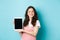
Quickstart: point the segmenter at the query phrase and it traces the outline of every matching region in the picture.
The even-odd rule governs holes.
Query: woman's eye
[[[30,11],[27,12],[30,13]]]
[[[29,12],[30,14],[30,11]]]

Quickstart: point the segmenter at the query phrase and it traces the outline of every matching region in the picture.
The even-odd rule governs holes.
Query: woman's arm
[[[25,32],[34,36],[36,36],[39,28],[36,26],[34,27],[34,31],[30,31],[32,32],[24,30],[23,32]]]
[[[19,33],[22,37],[23,32],[19,32]]]
[[[38,31],[39,27],[35,26],[34,29],[34,31],[29,32],[31,31],[27,31],[23,29],[14,30],[20,33],[22,36],[22,32],[25,32],[31,35],[36,36]]]

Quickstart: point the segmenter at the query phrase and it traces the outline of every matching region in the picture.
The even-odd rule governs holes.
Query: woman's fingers
[[[13,21],[12,23],[15,24],[15,20],[13,18],[12,22]]]
[[[16,29],[15,31],[19,32],[23,32],[23,29]]]

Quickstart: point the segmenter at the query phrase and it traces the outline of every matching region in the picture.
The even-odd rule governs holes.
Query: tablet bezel
[[[22,21],[24,20],[21,18],[23,17],[14,17],[14,23],[15,21],[15,19],[22,19]],[[22,29],[16,29],[15,28],[15,24],[14,25],[14,29],[15,31],[20,30]],[[23,22],[22,22],[22,27],[23,29]]]

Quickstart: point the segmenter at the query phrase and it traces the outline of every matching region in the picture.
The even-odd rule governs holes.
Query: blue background
[[[28,6],[30,6],[30,5],[35,7],[38,13],[38,16],[41,24],[41,28],[40,28],[38,33],[37,36],[37,40],[60,40],[60,0],[0,0],[0,40],[21,40],[21,35],[17,32],[14,31],[13,18],[16,17],[22,17],[24,20],[25,11]]]

